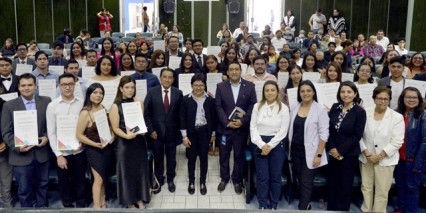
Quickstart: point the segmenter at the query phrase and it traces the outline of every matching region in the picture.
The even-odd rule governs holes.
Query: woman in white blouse
[[[259,201],[259,209],[276,209],[281,195],[281,173],[285,156],[283,140],[286,137],[289,125],[289,110],[287,106],[281,102],[281,98],[278,85],[275,81],[267,80],[263,87],[263,91],[262,100],[254,105],[251,118],[250,128],[250,132],[257,176],[257,197]]]

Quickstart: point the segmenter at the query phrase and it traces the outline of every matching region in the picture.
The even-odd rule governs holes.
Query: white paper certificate
[[[375,105],[374,100],[372,97],[373,96],[373,92],[376,86],[377,86],[374,82],[374,84],[356,84],[356,85],[358,89],[359,95],[362,100],[362,106],[365,108]]]
[[[136,80],[136,97],[140,99],[141,101],[145,101],[144,100],[147,94],[147,83],[146,79],[142,79],[144,80]]]
[[[353,82],[354,76],[354,74],[352,73],[342,73],[342,82],[347,81],[349,81]]]
[[[157,68],[152,68],[152,73],[158,77],[159,80],[160,78],[161,71],[163,68],[167,68],[165,67],[161,67]]]
[[[417,88],[420,92],[420,94],[423,96],[421,97],[425,97],[426,89],[426,82],[417,80],[410,79],[406,79],[405,82],[405,88],[408,87],[413,87]]]
[[[291,89],[287,89],[287,96],[289,104],[290,109],[292,109],[294,105],[296,105],[298,103],[297,100],[297,94],[298,88],[289,88]]]
[[[153,41],[154,51],[156,50],[160,50],[165,51],[165,41],[163,40],[159,40],[157,41]]]
[[[244,63],[239,64],[241,65],[241,70],[242,72],[241,77],[246,77],[244,76],[251,75],[249,74],[247,68],[248,70],[248,65]]]
[[[320,78],[320,73],[318,72],[304,72],[302,78],[304,80],[309,80],[313,83],[319,82],[318,81]]]
[[[221,51],[221,47],[219,46],[208,46],[207,49],[207,55],[212,55],[217,56]]]
[[[78,149],[80,144],[79,143],[78,139],[76,137],[76,130],[78,118],[78,115],[57,115],[56,121],[57,127],[57,144],[58,150],[62,151],[65,150],[74,150]]]
[[[32,73],[33,69],[33,66],[32,65],[24,64],[17,64],[15,74],[16,75],[20,76],[21,75],[25,73]]]
[[[49,65],[48,69],[50,69],[48,70],[58,75],[62,75],[64,72],[64,66],[59,66]]]
[[[18,97],[18,93],[16,92],[11,93],[1,94],[0,97],[1,98],[5,101],[8,101],[14,99]]]
[[[289,77],[289,72],[278,72],[278,82],[277,82],[279,86],[280,89],[284,88],[287,85]]]
[[[25,145],[38,145],[38,134],[37,115],[37,111],[35,110],[25,110],[21,111],[13,111],[14,133],[15,147],[21,147]]]
[[[87,61],[88,60],[77,60],[78,63],[80,68],[85,67],[86,67]]]
[[[95,74],[95,67],[82,67],[82,77],[84,80],[88,80],[92,78]]]
[[[318,103],[322,104],[329,108],[331,108],[333,104],[337,102],[337,92],[340,85],[340,82],[336,82],[332,83],[314,83],[317,93]]]
[[[113,103],[116,96],[118,86],[119,82],[117,81],[102,81],[97,83],[101,83],[104,88],[105,92],[104,97],[102,103],[102,104],[106,109],[108,113]]]
[[[258,103],[262,98],[263,88],[265,81],[256,81],[254,82],[255,86],[255,88],[257,100]]]
[[[208,93],[212,95],[214,99],[216,93],[217,85],[218,83],[222,82],[222,73],[207,73],[207,89]]]
[[[122,76],[129,76],[135,73],[134,69],[133,71],[121,71],[120,74]]]
[[[51,100],[53,100],[57,97],[56,90],[56,80],[54,79],[42,79],[38,80],[39,95],[42,96],[46,96],[51,98]]]
[[[135,133],[139,134],[146,133],[147,131],[147,127],[146,127],[142,111],[141,104],[139,101],[135,101],[137,102],[125,103],[122,104],[124,120],[125,121],[126,131],[128,132],[132,129],[136,127],[139,127],[139,131],[135,132]]]
[[[110,127],[107,118],[105,109],[102,109],[95,113],[94,114],[96,125],[101,142],[110,143],[112,142],[111,139]]]
[[[188,74],[179,74],[179,89],[182,91],[183,95],[186,95],[192,92],[191,81],[191,79],[194,75],[194,73],[190,73]]]
[[[174,56],[170,56],[169,59],[169,63],[168,61],[169,65],[168,66],[172,69],[174,70],[175,69],[179,68],[181,60],[181,57]]]

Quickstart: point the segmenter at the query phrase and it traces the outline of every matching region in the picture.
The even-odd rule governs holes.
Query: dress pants
[[[244,166],[244,150],[246,146],[247,135],[243,135],[237,131],[232,132],[234,133],[225,136],[225,140],[223,140],[223,135],[220,136],[221,141],[219,150],[220,150],[219,156],[220,168],[220,173],[221,181],[227,183],[230,179],[230,168],[229,163],[231,150],[235,151],[234,152],[234,166],[232,174],[232,180],[234,184],[241,184],[243,179]]]
[[[208,151],[210,140],[210,136],[208,133],[207,126],[200,127],[202,128],[197,128],[193,134],[188,134],[188,137],[191,142],[191,146],[187,149],[188,155],[188,166],[189,182],[194,184],[195,178],[195,173],[196,159],[198,155],[200,159],[200,184],[205,184],[208,165]]]
[[[48,207],[47,194],[48,189],[49,173],[49,161],[41,163],[34,158],[32,162],[28,165],[24,166],[14,166],[14,176],[18,184],[18,194],[19,200],[21,207],[34,207],[33,203],[34,195],[36,199],[36,207]]]
[[[12,178],[12,174],[13,168],[8,162],[7,156],[4,156],[0,157],[0,196],[1,194],[0,200],[0,204],[2,204],[4,209],[5,208],[11,208],[12,206],[11,190]],[[7,149],[6,152],[8,151]]]
[[[419,203],[419,196],[420,186],[422,179],[422,173],[413,172],[412,170],[414,166],[414,162],[399,160],[399,161],[395,169],[394,175],[398,193],[398,207],[402,209],[404,213],[413,213],[417,212],[417,210]]]
[[[76,206],[83,208],[85,207],[86,189],[86,178],[85,176],[87,167],[86,156],[84,152],[74,155],[69,155],[64,157],[67,161],[67,169],[62,169],[58,167],[57,170],[61,194],[62,204],[63,202],[64,206],[70,205],[76,202]]]
[[[154,157],[155,169],[155,173],[156,177],[160,183],[161,184],[165,183],[164,182],[164,155],[166,155],[167,171],[167,179],[168,183],[173,181],[176,174],[176,144],[174,140],[168,139],[167,140],[167,136],[164,141],[157,140],[153,140],[151,141],[153,149]]]

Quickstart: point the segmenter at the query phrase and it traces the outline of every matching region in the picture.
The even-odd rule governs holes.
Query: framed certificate
[[[207,92],[213,96],[214,98],[216,93],[217,85],[218,83],[222,82],[222,73],[207,73],[207,80],[206,84],[207,88]]]
[[[25,110],[21,111],[13,111],[14,133],[15,147],[21,147],[27,145],[38,145],[39,143],[38,138],[37,111],[35,110]]]
[[[78,149],[80,144],[77,138],[76,137],[76,130],[78,118],[78,115],[57,115],[56,121],[57,127],[57,144],[58,150],[62,151],[67,150],[74,150]]]
[[[111,138],[110,126],[109,125],[105,109],[102,109],[95,113],[94,112],[94,116],[98,132],[101,142],[110,143],[112,143]]]
[[[139,101],[135,101],[137,102],[126,103],[122,103],[123,113],[126,129],[127,132],[131,131],[131,130],[137,128],[135,129],[139,130],[134,133],[140,134],[145,133],[147,132],[147,128],[144,119],[142,111],[141,104]]]

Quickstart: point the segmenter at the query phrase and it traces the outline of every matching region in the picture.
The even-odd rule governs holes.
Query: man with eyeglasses
[[[16,72],[17,63],[18,64],[24,64],[31,65],[33,66],[32,70],[34,70],[36,67],[35,59],[27,57],[28,51],[28,47],[26,43],[18,43],[16,47],[16,52],[18,57],[13,60],[13,66],[12,70],[14,75]]]
[[[397,56],[393,58],[392,58],[389,63],[389,69],[391,74],[392,75],[387,77],[383,78],[378,82],[378,86],[383,86],[390,87],[392,92],[392,95],[390,104],[390,108],[396,110],[398,106],[398,99],[400,95],[405,87],[405,78],[402,74],[404,70],[404,61],[401,56]]]
[[[197,38],[196,38],[192,40],[192,45],[194,53],[194,58],[196,59],[196,63],[194,65],[198,70],[203,71],[203,67],[205,63],[207,57],[208,56],[202,53],[204,47],[204,43],[201,39]]]
[[[4,93],[2,94],[9,93],[18,92],[18,79],[19,77],[13,74],[12,73],[12,60],[8,58],[4,57],[5,58],[0,58],[0,78],[1,82],[0,87],[0,93]]]
[[[83,106],[83,100],[74,96],[74,91],[76,83],[78,84],[76,75],[69,73],[65,73],[59,76],[59,80],[60,96],[52,101],[47,107],[46,116],[47,130],[50,146],[56,157],[58,172],[58,176],[61,194],[62,203],[64,207],[74,207],[74,201],[77,207],[81,208],[85,208],[86,180],[85,176],[86,168],[86,158],[84,152],[84,147],[80,144],[78,148],[69,150],[60,150],[58,146],[58,140],[57,129],[58,123],[65,119],[78,118],[80,112]],[[76,141],[75,132],[71,135]],[[70,115],[70,117],[66,117],[61,115]],[[77,67],[76,71],[78,74],[78,62]],[[71,66],[76,63],[70,63]]]

